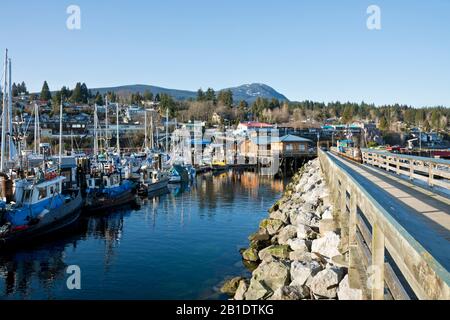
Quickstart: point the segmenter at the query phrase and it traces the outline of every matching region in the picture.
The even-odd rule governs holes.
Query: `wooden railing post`
[[[385,256],[385,237],[382,230],[379,227],[377,223],[373,224],[372,237],[372,260],[370,281],[371,296],[372,300],[384,300],[384,278]]]
[[[348,270],[350,287],[353,289],[360,289],[360,282],[358,270],[358,263],[360,263],[358,256],[358,246],[356,238],[357,226],[357,207],[356,192],[351,192],[350,203],[349,228],[349,266]]]
[[[433,163],[429,163],[429,172],[428,183],[430,187],[433,187],[434,184],[433,183],[434,176],[433,173]]]

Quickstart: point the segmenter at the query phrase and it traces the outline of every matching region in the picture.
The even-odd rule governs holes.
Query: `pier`
[[[344,263],[349,269],[349,280],[351,288],[362,290],[366,299],[397,299],[401,300],[416,299],[450,299],[450,245],[450,200],[445,193],[449,191],[450,161],[446,160],[408,156],[362,149],[360,158],[352,158],[351,154],[341,154],[335,149],[328,151],[318,150],[321,165],[330,189],[330,197],[338,212],[338,218],[344,245]]]

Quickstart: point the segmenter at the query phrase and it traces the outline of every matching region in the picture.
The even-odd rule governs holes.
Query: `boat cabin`
[[[24,188],[21,203],[27,205],[31,205],[54,197],[61,194],[62,186],[63,182],[65,181],[65,177],[58,177],[51,180],[32,185],[32,183]]]
[[[100,177],[101,178],[95,177],[97,178],[90,178],[88,181],[88,188],[90,189],[94,189],[111,188],[119,186],[121,181],[120,176],[116,174],[112,174],[112,175]]]

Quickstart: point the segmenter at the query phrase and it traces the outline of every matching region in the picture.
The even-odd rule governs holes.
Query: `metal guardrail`
[[[361,149],[363,163],[384,169],[389,172],[393,172],[399,175],[403,175],[407,177],[411,180],[419,180],[425,182],[431,187],[437,186],[450,190],[450,160],[421,157],[406,155],[396,154],[384,151],[365,149]]]
[[[366,299],[381,300],[385,298],[385,288],[394,299],[404,300],[411,298],[407,289],[402,284],[401,277],[405,280],[418,299],[450,299],[450,273],[419,243],[386,211],[381,204],[348,173],[334,161],[332,157],[326,151],[318,150],[321,166],[329,186],[331,198],[339,212],[342,238],[348,254],[349,277],[351,288],[362,289]],[[387,252],[393,260],[387,263]],[[398,269],[400,274],[393,271]]]

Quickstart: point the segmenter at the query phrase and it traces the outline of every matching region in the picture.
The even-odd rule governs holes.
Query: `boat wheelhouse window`
[[[31,201],[32,191],[33,190],[25,190],[23,194],[23,197],[22,202],[27,203]]]
[[[41,200],[46,198],[47,196],[47,189],[45,188],[38,188],[39,193],[39,197],[38,200]]]
[[[55,189],[53,185],[51,186],[49,186],[48,191],[48,193],[49,195],[53,195],[54,193],[54,189]]]

